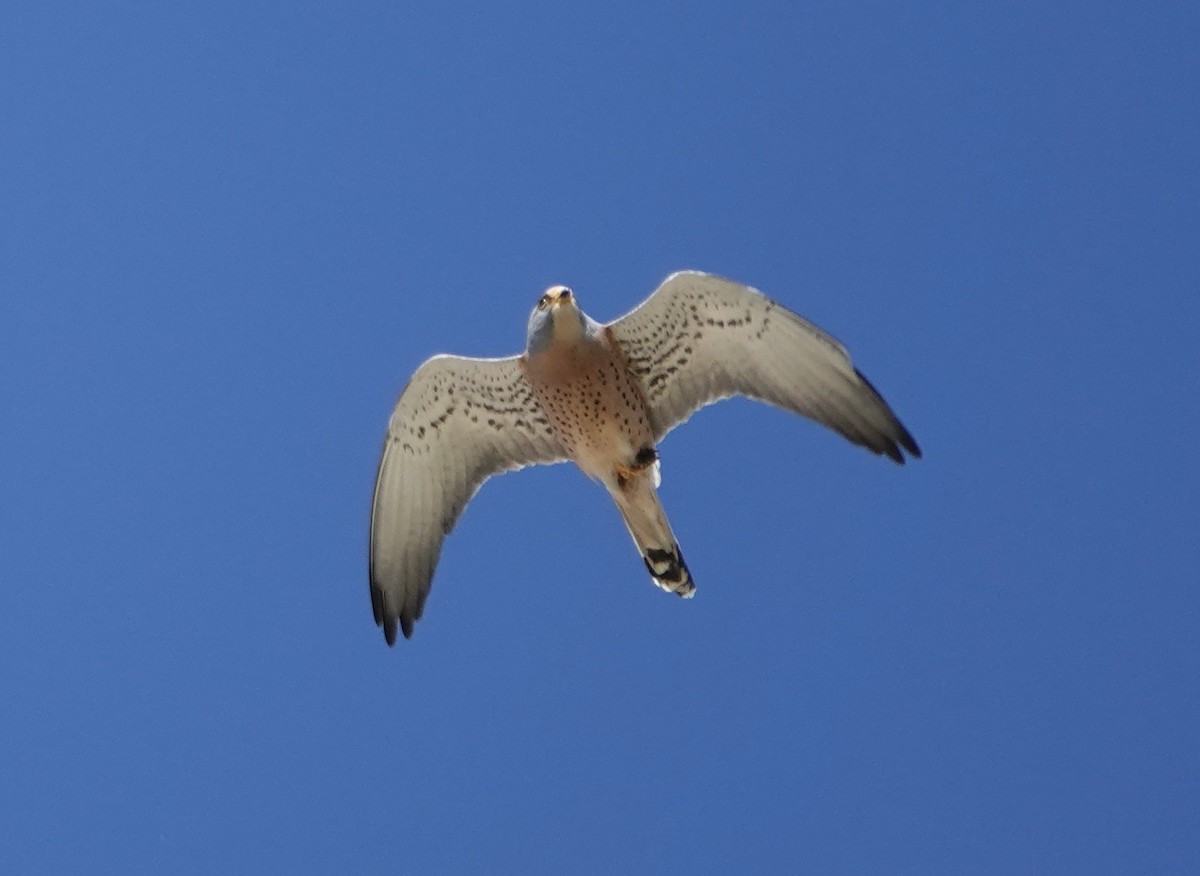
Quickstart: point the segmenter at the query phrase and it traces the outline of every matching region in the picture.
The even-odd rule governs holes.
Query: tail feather
[[[689,598],[694,594],[695,585],[659,500],[651,473],[633,478],[613,493],[613,498],[655,584],[664,590]]]
[[[695,585],[677,544],[670,549],[663,549],[639,546],[643,553],[643,560],[655,584],[665,590],[676,593],[682,597],[689,598],[694,595]]]

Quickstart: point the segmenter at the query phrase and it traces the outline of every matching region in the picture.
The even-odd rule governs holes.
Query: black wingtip
[[[384,592],[372,582],[369,587],[373,615],[376,625],[382,627],[385,639],[388,646],[394,645],[396,639],[397,621],[390,611]]]
[[[922,453],[914,438],[899,420],[873,384],[858,368],[854,368],[855,373],[865,386],[871,390],[890,415],[893,422],[898,432],[896,439],[889,442],[883,452],[898,464],[905,464],[905,459],[900,450],[901,446],[914,458],[922,458]],[[900,448],[896,445],[898,440]]]
[[[371,583],[369,588],[373,617],[377,625],[383,623],[383,595],[381,590]]]
[[[896,425],[899,433],[894,440],[887,440],[882,450],[876,450],[887,456],[897,464],[904,465],[909,458],[919,459],[923,456],[920,448],[912,437],[897,420]],[[901,449],[909,454],[907,459]]]
[[[888,457],[898,464],[904,465],[907,460],[902,452],[901,447],[913,460],[922,458],[922,453],[915,440],[903,425],[896,419],[895,424],[899,432],[897,439],[888,441],[883,451]]]
[[[378,588],[371,586],[372,606],[376,624],[382,628],[387,646],[393,646],[397,640],[397,630],[401,631],[405,639],[411,638],[415,621],[421,614],[420,610],[413,612],[407,609],[396,615],[388,604],[385,594]]]

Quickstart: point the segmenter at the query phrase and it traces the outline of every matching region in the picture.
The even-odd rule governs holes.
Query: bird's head
[[[579,340],[588,331],[590,320],[579,308],[570,288],[560,285],[550,287],[540,297],[529,318],[527,334],[527,351],[534,352],[543,349],[552,343],[569,343]]]

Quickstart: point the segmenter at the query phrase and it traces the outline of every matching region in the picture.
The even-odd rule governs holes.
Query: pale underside
[[[631,378],[638,383],[645,406],[644,415],[655,443],[701,406],[732,395],[745,395],[808,416],[872,451],[903,463],[905,453],[921,455],[915,442],[874,388],[854,367],[843,346],[825,332],[750,287],[708,274],[682,271],[667,278],[644,303],[606,327],[609,339],[618,347]],[[551,463],[571,458],[556,436],[520,366],[520,356],[493,360],[436,355],[417,370],[403,391],[390,420],[376,481],[371,523],[370,582],[374,616],[391,644],[398,625],[407,638],[424,606],[443,539],[477,488],[491,475],[537,463]]]

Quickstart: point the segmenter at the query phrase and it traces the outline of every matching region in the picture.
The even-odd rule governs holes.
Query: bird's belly
[[[573,461],[589,476],[605,481],[618,466],[628,466],[642,448],[653,447],[653,437],[644,399],[620,363],[609,361],[571,378],[535,382],[534,389],[555,435]]]

